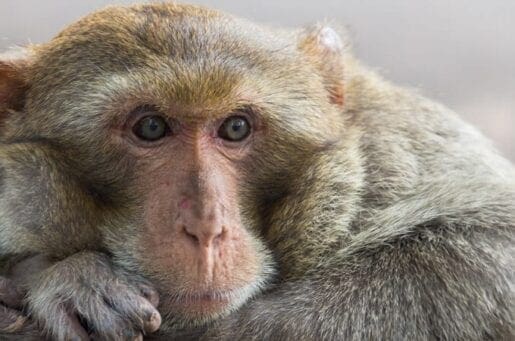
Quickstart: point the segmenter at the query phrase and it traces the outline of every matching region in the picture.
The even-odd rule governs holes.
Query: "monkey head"
[[[340,37],[330,28],[316,27],[300,32],[274,32],[230,16],[198,7],[169,4],[109,8],[86,17],[69,27],[47,44],[31,47],[26,57],[2,61],[0,65],[3,142],[25,141],[50,148],[59,160],[60,171],[70,178],[82,194],[81,200],[68,199],[66,207],[76,216],[83,214],[84,202],[95,208],[95,222],[74,230],[91,230],[101,248],[111,253],[116,261],[148,277],[160,290],[162,311],[180,324],[206,321],[236,309],[259,290],[275,271],[274,257],[267,242],[268,212],[289,193],[289,185],[313,155],[335,143],[344,130],[341,112],[344,101],[342,79],[343,49]],[[44,213],[34,208],[28,215],[45,214],[45,221],[53,219],[50,207]],[[43,199],[52,188],[43,187],[31,194]],[[74,223],[70,220],[69,225],[59,227],[65,244],[68,230]],[[30,234],[42,239],[42,232],[31,226]]]

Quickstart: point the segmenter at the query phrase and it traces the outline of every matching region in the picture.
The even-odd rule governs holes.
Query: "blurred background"
[[[492,0],[488,1],[468,0],[395,0],[385,1],[363,0],[319,0],[315,1],[295,0],[225,0],[197,1],[191,0],[187,2],[206,5],[234,13],[253,20],[277,26],[299,26],[327,19],[343,25],[349,30],[356,55],[388,78],[402,85],[419,88],[425,95],[443,102],[482,130],[511,160],[515,161],[515,0]],[[0,0],[0,52],[11,46],[46,41],[68,24],[91,11],[109,4],[126,4],[138,1],[79,0]]]

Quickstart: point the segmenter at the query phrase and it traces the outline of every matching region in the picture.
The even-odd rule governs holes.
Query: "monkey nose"
[[[194,244],[199,246],[208,247],[219,240],[220,240],[224,233],[223,225],[212,221],[210,222],[204,221],[200,221],[195,223],[184,225],[182,229],[187,238],[191,240]]]

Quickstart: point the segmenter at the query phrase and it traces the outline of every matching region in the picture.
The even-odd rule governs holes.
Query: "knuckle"
[[[146,285],[142,285],[141,287],[140,285],[140,291],[144,298],[148,300],[154,307],[157,307],[159,303],[159,295],[157,291],[151,287]]]

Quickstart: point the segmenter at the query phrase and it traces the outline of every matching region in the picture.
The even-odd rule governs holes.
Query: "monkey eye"
[[[167,122],[162,116],[158,115],[150,115],[142,118],[134,125],[133,129],[133,133],[139,138],[143,140],[152,142],[160,139],[164,137],[170,133],[170,128]]]
[[[245,117],[241,116],[230,116],[223,122],[218,131],[218,136],[226,140],[231,141],[242,141],[250,135],[251,129],[250,125],[248,121]]]

